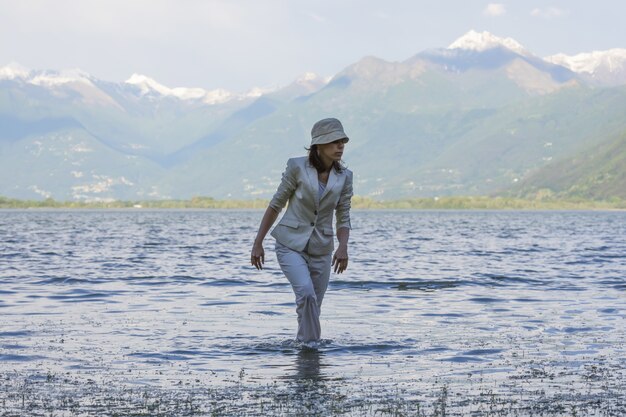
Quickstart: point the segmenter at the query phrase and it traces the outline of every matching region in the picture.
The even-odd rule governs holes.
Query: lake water
[[[275,259],[272,238],[266,238],[266,269],[259,272],[249,265],[250,248],[263,212],[259,211],[0,211],[0,415],[108,415],[143,411],[150,415],[401,415],[488,415],[626,415],[626,212],[383,211],[353,211],[349,269],[342,275],[333,274],[322,310],[323,345],[315,352],[293,344],[296,327],[294,296]]]

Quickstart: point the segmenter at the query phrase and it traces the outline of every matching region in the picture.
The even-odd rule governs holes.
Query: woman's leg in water
[[[283,272],[291,284],[296,298],[296,310],[298,318],[298,326],[297,339],[305,343],[319,341],[321,336],[321,329],[319,320],[321,303],[328,285],[330,274],[331,254],[319,256],[309,255],[305,252],[297,252],[277,242],[276,251],[278,261]]]

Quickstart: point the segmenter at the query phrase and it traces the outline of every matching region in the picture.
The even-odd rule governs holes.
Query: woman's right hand
[[[255,244],[252,249],[251,254],[251,264],[259,270],[263,270],[264,258],[264,250],[262,244],[260,245]]]
[[[263,240],[269,230],[275,221],[278,215],[278,211],[270,206],[268,206],[261,221],[257,235],[254,241],[251,253],[251,264],[259,270],[263,269],[264,257]]]

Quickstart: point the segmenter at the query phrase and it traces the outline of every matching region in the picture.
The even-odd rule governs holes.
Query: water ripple
[[[262,212],[258,211],[0,211],[0,371],[8,369],[33,375],[42,370],[100,373],[121,368],[131,381],[155,380],[165,384],[191,374],[243,381],[249,373],[259,382],[312,380],[327,381],[351,378],[363,384],[382,375],[416,384],[444,376],[482,373],[492,387],[533,364],[540,375],[539,363],[578,369],[623,358],[626,315],[626,212],[443,212],[354,211],[350,247],[351,265],[343,275],[333,274],[322,307],[323,342],[310,351],[294,341],[296,324],[294,296],[276,261],[270,238],[266,243],[266,268],[259,272],[249,265],[249,252]]]

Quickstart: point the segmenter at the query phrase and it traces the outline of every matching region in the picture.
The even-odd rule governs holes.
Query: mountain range
[[[470,31],[445,48],[428,49],[398,63],[368,56],[328,78],[306,73],[285,88],[257,89],[244,93],[196,88],[169,88],[144,75],[134,74],[123,83],[100,80],[79,70],[31,71],[14,64],[0,68],[0,195],[17,198],[48,198],[93,201],[119,199],[188,198],[199,195],[221,198],[269,198],[276,188],[287,158],[304,154],[313,122],[330,115],[341,119],[351,140],[345,151],[346,163],[355,173],[355,193],[381,199],[430,196],[508,194],[527,196],[542,194],[591,198],[626,197],[626,49],[619,49],[568,56],[562,54],[540,58],[512,39]]]

